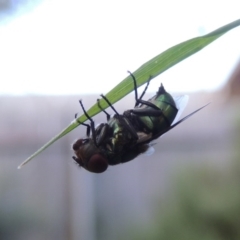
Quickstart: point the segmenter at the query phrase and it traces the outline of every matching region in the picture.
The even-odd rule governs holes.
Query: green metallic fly
[[[162,83],[155,96],[146,101],[142,99],[149,85],[151,78],[149,80],[141,96],[138,98],[137,86],[135,77],[129,72],[132,77],[134,85],[136,102],[134,108],[123,112],[123,114],[119,114],[109,101],[104,95],[101,95],[103,99],[107,102],[109,106],[115,113],[112,118],[104,109],[101,108],[98,99],[99,108],[107,115],[107,123],[102,123],[96,128],[93,120],[89,116],[85,110],[81,100],[79,101],[84,113],[89,120],[91,124],[80,123],[87,127],[87,137],[78,139],[72,146],[76,156],[73,157],[77,164],[90,172],[99,173],[105,172],[109,165],[114,165],[130,161],[136,158],[139,154],[151,152],[152,148],[150,143],[178,125],[179,124],[208,105],[208,104],[196,110],[185,117],[178,121],[177,120],[187,103],[189,97],[185,96],[174,98],[167,92],[165,90]]]

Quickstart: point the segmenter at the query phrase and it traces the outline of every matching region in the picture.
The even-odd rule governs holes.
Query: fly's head
[[[79,139],[73,144],[72,148],[74,151],[76,156],[73,156],[73,158],[79,166],[80,166],[91,172],[96,173],[101,173],[105,171],[108,167],[108,163],[107,159],[100,151],[100,150],[95,144],[91,138],[87,138],[85,139]]]

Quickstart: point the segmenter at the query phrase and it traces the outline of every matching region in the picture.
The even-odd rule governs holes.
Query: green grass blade
[[[240,25],[240,19],[237,20],[222,27],[206,35],[188,40],[172,47],[160,54],[155,57],[138,68],[133,74],[136,78],[138,87],[142,85],[147,82],[150,76],[154,78],[171,67],[190,56],[199,51],[226,33],[230,30]],[[132,91],[133,91],[133,83],[132,78],[128,76],[109,92],[106,95],[106,96],[112,104],[118,101]],[[53,138],[37,151],[23,162],[18,168],[20,168],[56,141],[74,129],[79,125],[75,120],[61,132]],[[97,114],[101,111],[95,103],[88,111],[88,113],[91,117]],[[87,120],[85,115],[83,115],[78,118],[79,122],[84,122]],[[104,109],[108,107],[105,101],[100,100],[100,104]]]

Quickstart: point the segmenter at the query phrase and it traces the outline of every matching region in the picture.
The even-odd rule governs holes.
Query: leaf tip
[[[20,169],[33,158],[32,156],[30,157],[20,164],[17,168],[18,169]]]

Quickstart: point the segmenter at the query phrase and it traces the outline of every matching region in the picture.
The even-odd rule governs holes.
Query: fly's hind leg
[[[146,92],[152,78],[151,75],[149,78],[144,90],[141,95],[139,99],[138,97],[137,84],[135,76],[129,71],[128,72],[131,76],[133,80],[134,85],[135,99],[136,103],[135,101],[135,106],[133,107],[137,107],[141,102],[143,105],[142,99]]]
[[[171,125],[168,119],[164,114],[161,109],[156,106],[153,104],[155,107],[156,108],[141,108],[133,109],[129,110],[129,112],[138,116],[145,117],[161,117],[159,116],[163,117],[166,122],[169,126]],[[149,101],[148,103],[150,103]],[[150,104],[149,106],[151,106]]]

